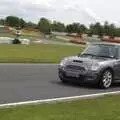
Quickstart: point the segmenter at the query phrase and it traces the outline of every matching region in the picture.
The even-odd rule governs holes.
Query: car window
[[[120,60],[120,48],[118,48],[118,57]]]
[[[91,45],[82,53],[85,54],[93,55],[100,56],[111,57],[115,57],[116,51],[115,46],[101,45]]]
[[[116,55],[116,50],[118,50],[114,47],[109,47],[109,53],[111,57],[115,57]]]

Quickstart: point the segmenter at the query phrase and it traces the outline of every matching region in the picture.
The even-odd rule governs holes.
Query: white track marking
[[[90,99],[91,98],[92,99],[97,97],[101,97],[107,95],[116,95],[120,94],[120,91],[116,91],[114,92],[108,92],[95,94],[83,95],[79,96],[65,97],[60,98],[46,99],[42,100],[28,101],[22,102],[12,103],[4,104],[0,104],[0,108],[6,108],[18,106],[23,105],[33,105],[40,104],[49,103],[64,102],[77,100],[84,99]]]

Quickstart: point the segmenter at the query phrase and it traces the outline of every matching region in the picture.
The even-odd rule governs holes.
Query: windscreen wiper
[[[84,55],[87,56],[97,56],[97,55],[86,53],[82,54],[84,57]]]

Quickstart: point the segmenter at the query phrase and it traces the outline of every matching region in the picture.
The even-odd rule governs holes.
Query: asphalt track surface
[[[0,64],[0,104],[4,104],[11,103],[29,101],[40,100],[56,98],[67,97],[76,96],[93,94],[100,93],[109,92],[120,91],[120,83],[114,84],[110,89],[106,90],[102,90],[92,85],[88,85],[68,84],[64,84],[59,81],[57,73],[57,65],[51,65],[31,64]]]

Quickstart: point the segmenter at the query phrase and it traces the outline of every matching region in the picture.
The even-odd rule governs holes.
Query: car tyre
[[[63,78],[61,79],[60,77],[61,82],[63,83],[67,83],[67,81]]]
[[[113,79],[113,74],[111,70],[106,70],[102,73],[99,84],[100,88],[106,89],[110,87],[112,83]]]
[[[67,83],[67,81],[64,77],[62,73],[59,73],[59,78],[61,82],[66,83]]]

